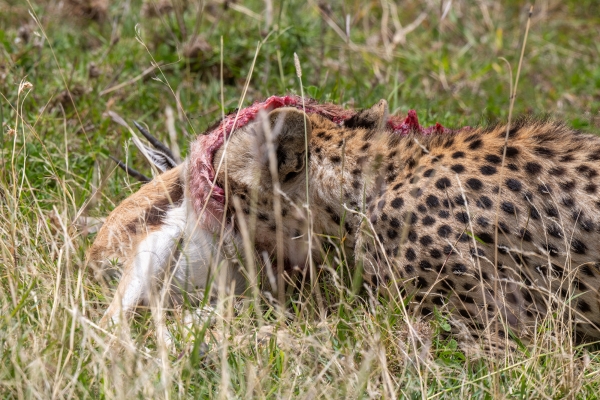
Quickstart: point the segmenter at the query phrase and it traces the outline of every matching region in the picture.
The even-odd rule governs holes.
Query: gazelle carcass
[[[188,186],[188,161],[179,164],[167,148],[136,123],[136,126],[153,145],[154,149],[145,146],[134,136],[136,146],[160,173],[153,181],[114,158],[120,167],[139,180],[147,183],[117,206],[110,214],[99,231],[87,255],[89,265],[98,277],[121,276],[113,299],[100,322],[101,326],[120,323],[122,316],[127,317],[139,306],[156,306],[160,309],[181,303],[184,297],[194,304],[216,294],[216,282],[219,278],[227,284],[224,290],[239,294],[245,289],[244,280],[239,270],[238,253],[240,242],[232,232],[231,224],[217,219],[208,208],[205,214],[199,213],[191,206]]]

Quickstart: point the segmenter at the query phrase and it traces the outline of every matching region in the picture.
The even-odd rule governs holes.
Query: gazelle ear
[[[300,174],[305,169],[306,151],[306,142],[310,140],[311,130],[311,124],[305,113],[295,108],[284,107],[271,111],[268,116],[268,120],[276,152],[277,166],[281,183],[285,183],[290,181]]]
[[[382,99],[370,108],[362,110],[344,122],[344,126],[350,128],[379,129],[384,128],[388,120],[389,113],[388,108],[388,104],[386,100]]]

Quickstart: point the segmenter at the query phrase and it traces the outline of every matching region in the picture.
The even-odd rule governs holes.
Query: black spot
[[[510,202],[502,202],[501,205],[501,209],[505,212],[509,214],[514,214],[516,209],[515,210],[515,206]]]
[[[473,304],[475,303],[475,300],[471,297],[463,294],[459,294],[459,299],[462,301],[466,303]]]
[[[394,209],[398,209],[402,207],[404,203],[404,201],[402,198],[398,197],[393,200],[392,199],[391,205]]]
[[[413,225],[414,224],[417,222],[418,218],[415,214],[411,212],[410,215],[410,219],[409,224]]]
[[[597,150],[592,153],[589,154],[587,159],[589,160],[587,161],[599,161],[600,159],[600,150]]]
[[[571,242],[571,249],[574,253],[579,254],[585,254],[587,249],[587,246],[581,241],[575,238],[573,238]]]
[[[361,151],[365,151],[370,147],[370,143],[367,142],[363,144],[363,147],[362,145],[360,149]]]
[[[547,243],[545,245],[546,250],[550,256],[556,256],[560,253],[559,252],[558,248],[551,244]]]
[[[450,214],[449,211],[445,210],[441,210],[438,212],[438,216],[441,218],[446,219],[448,218]]]
[[[598,174],[598,172],[590,167],[586,165],[581,165],[576,168],[576,171],[585,177],[589,179],[596,177]]]
[[[435,184],[435,185],[438,189],[443,190],[447,188],[451,187],[451,183],[449,179],[447,177],[443,177],[443,178],[438,179]]]
[[[432,314],[432,310],[426,307],[422,307],[420,310],[421,315],[424,316],[428,316]]]
[[[398,235],[397,231],[392,229],[389,229],[387,232],[388,237],[391,239],[395,239]]]
[[[515,147],[510,147],[510,146],[506,148],[506,156],[509,157],[514,157],[518,155],[519,153],[519,149]],[[503,154],[503,149],[501,149],[501,153],[499,154]]]
[[[381,220],[383,221],[387,221],[388,219],[388,215],[386,213],[382,213],[381,216]]]
[[[442,200],[442,204],[445,208],[449,208],[453,204],[449,199],[445,198]],[[600,208],[600,200],[598,203],[598,208]]]
[[[573,283],[574,288],[578,290],[586,291],[588,289],[586,285],[577,278],[574,278]]]
[[[451,170],[455,172],[456,173],[462,173],[465,169],[466,168],[462,165],[460,164],[456,164],[452,166],[451,165]]]
[[[525,170],[528,174],[532,175],[536,175],[540,173],[542,170],[542,166],[535,162],[531,161],[526,164],[525,165]]]
[[[418,211],[422,213],[426,213],[427,212],[427,208],[422,204],[419,204],[417,208]]]
[[[486,176],[490,176],[496,174],[497,171],[495,167],[490,165],[485,165],[480,168],[480,172],[484,175]]]
[[[475,286],[472,284],[468,283],[464,283],[463,286],[463,288],[467,291],[468,291],[472,290]]]
[[[441,281],[441,285],[446,289],[448,290],[452,290],[454,289],[456,285],[455,284],[451,279],[445,279]]]
[[[479,133],[475,133],[466,137],[464,140],[465,143],[471,142],[480,137],[480,135]]]
[[[568,154],[563,156],[559,159],[560,162],[567,163],[575,160],[575,157],[572,155]]]
[[[444,238],[448,238],[452,232],[452,228],[448,225],[447,226],[446,224],[439,227],[437,232],[440,237]]]
[[[563,181],[559,182],[559,186],[565,191],[568,192],[572,191],[575,187],[576,185],[576,181],[574,180],[570,180],[572,181]]]
[[[429,255],[434,259],[438,259],[442,257],[442,252],[438,249],[435,248],[430,250]]]
[[[464,212],[458,212],[455,214],[455,218],[460,222],[465,224],[469,222],[469,217],[468,213]]]
[[[437,197],[433,195],[429,195],[426,199],[426,202],[427,206],[432,207],[438,207],[440,203]]]
[[[429,169],[427,170],[423,173],[423,177],[429,177],[433,175],[435,171],[434,169]]]
[[[411,274],[415,271],[414,270],[413,266],[409,265],[405,265],[404,270],[405,268],[406,273]]]
[[[517,192],[521,190],[522,189],[522,185],[521,182],[515,179],[511,178],[510,178],[506,180],[506,186],[512,191]]]
[[[394,228],[399,228],[400,226],[400,222],[397,218],[393,217],[390,221],[390,226]]]
[[[494,164],[498,164],[501,162],[501,158],[499,156],[491,154],[489,154],[484,157],[487,162]]]
[[[573,199],[569,197],[566,197],[562,199],[563,204],[567,207],[569,208],[573,207],[575,203]]]
[[[463,243],[468,241],[469,240],[469,236],[465,233],[458,233],[456,236],[456,237],[458,241]]]
[[[471,178],[466,181],[466,185],[473,190],[479,190],[483,187],[483,183],[479,179],[475,178]]]
[[[554,156],[554,152],[552,149],[545,147],[536,147],[534,150],[535,153],[542,157],[544,157],[548,158]]]
[[[472,248],[470,249],[470,253],[472,256],[481,257],[485,257],[485,253],[482,249],[478,248]]]
[[[559,213],[557,208],[553,206],[550,206],[546,208],[546,214],[550,217],[555,217],[555,218],[559,216]]]
[[[429,216],[425,216],[422,220],[422,224],[425,226],[430,226],[434,224],[435,224],[436,220],[433,217]]]
[[[480,240],[487,244],[490,244],[494,242],[494,237],[490,234],[486,232],[481,232],[476,235]]]
[[[511,163],[507,164],[508,169],[515,172],[519,171],[519,167],[515,164],[514,163]]]
[[[541,194],[551,194],[552,192],[551,188],[547,185],[545,184],[541,184],[539,185],[538,186],[538,192]]]
[[[457,205],[462,206],[463,206],[467,203],[461,193],[454,198],[454,201]]]
[[[470,148],[468,149],[474,150],[478,149],[482,146],[483,142],[479,139],[470,143],[468,147]]]
[[[510,231],[510,229],[504,222],[500,221],[499,220],[498,225],[500,232],[505,233],[509,233]]]
[[[419,241],[424,247],[428,246],[433,243],[433,239],[428,235],[424,235],[426,236],[422,236]]]
[[[451,245],[445,245],[443,249],[444,254],[449,255],[451,255],[453,253],[453,249]]]
[[[566,173],[566,169],[562,167],[558,166],[555,166],[548,171],[551,176],[558,177],[562,176]]]
[[[504,294],[507,301],[513,304],[515,304],[517,303],[517,299],[514,293],[508,292]]]
[[[420,276],[418,276],[415,281],[415,286],[418,288],[428,287],[428,283],[427,280]]]
[[[589,304],[582,299],[578,299],[578,301],[577,308],[581,311],[585,313],[587,313],[591,311],[591,308]]]
[[[452,268],[452,272],[457,275],[462,275],[466,273],[467,273],[468,269],[467,268],[464,264],[460,263],[455,263]]]
[[[432,270],[432,266],[431,263],[426,260],[421,260],[419,263],[419,265],[420,269],[424,271],[428,271]]]
[[[530,242],[532,241],[532,237],[530,232],[526,229],[525,228],[521,228],[519,232],[519,236],[522,240],[526,242]]]
[[[413,261],[416,259],[416,255],[415,251],[411,248],[410,247],[406,250],[405,255],[405,256],[408,261]]]
[[[547,232],[550,236],[552,236],[557,238],[561,238],[563,237],[563,233],[559,226],[557,224],[553,223],[549,224],[548,223]]]
[[[352,183],[352,187],[355,189],[359,189],[361,188],[361,184],[360,181],[356,180],[355,179]]]
[[[590,183],[584,187],[584,191],[589,194],[595,194],[597,189],[597,185],[592,183]]]
[[[479,216],[476,221],[478,225],[484,228],[487,228],[489,225],[489,220],[482,216]]]
[[[489,209],[493,206],[493,202],[492,201],[489,197],[485,196],[482,196],[477,200],[476,205],[480,208],[485,209]]]
[[[461,151],[457,151],[453,153],[451,157],[454,159],[463,158],[464,158],[465,154],[465,153]]]
[[[414,230],[410,230],[408,233],[408,237],[409,241],[414,243],[415,242],[418,240],[418,236],[416,232]]]
[[[590,277],[595,277],[595,275],[592,270],[588,265],[583,265],[580,269],[584,274]]]
[[[522,289],[521,288],[521,293],[526,302],[531,303],[533,302],[533,299],[529,291],[530,290]]]
[[[592,220],[583,217],[578,214],[574,213],[573,218],[577,220],[579,225],[584,231],[589,232],[593,231],[595,227],[595,225]]]
[[[262,221],[267,222],[269,221],[269,216],[267,214],[261,213],[259,212],[257,216],[258,216],[258,219]]]
[[[431,300],[435,305],[442,306],[445,304],[444,297],[438,296],[434,296]]]

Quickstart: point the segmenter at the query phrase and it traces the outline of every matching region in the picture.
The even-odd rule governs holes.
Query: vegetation
[[[301,91],[293,54],[299,55],[304,92],[316,99],[365,108],[386,97],[393,111],[402,114],[415,108],[423,125],[438,122],[450,127],[484,124],[508,118],[510,81],[518,63],[529,4],[513,0],[427,1],[307,1],[152,0],[142,1],[68,0],[7,0],[0,3],[0,394],[4,398],[109,398],[118,397],[229,398],[468,398],[597,398],[600,391],[600,354],[596,347],[575,346],[568,335],[552,335],[551,325],[540,328],[535,344],[497,358],[467,356],[454,340],[438,338],[448,325],[442,315],[433,322],[414,325],[430,341],[414,341],[399,306],[350,289],[352,278],[336,253],[334,238],[329,263],[318,267],[318,286],[291,291],[284,321],[265,296],[258,301],[226,299],[218,306],[214,326],[183,323],[190,307],[171,312],[167,323],[175,339],[172,348],[164,349],[157,342],[151,315],[140,315],[129,335],[107,333],[95,325],[112,297],[111,286],[99,284],[85,266],[85,252],[94,237],[92,221],[108,214],[120,200],[140,187],[113,164],[110,154],[150,175],[148,165],[130,146],[130,132],[115,120],[140,121],[169,144],[175,142],[184,156],[192,139],[228,111],[269,95]],[[513,114],[548,114],[589,132],[600,133],[600,48],[598,44],[600,4],[594,0],[538,0],[535,5]]]

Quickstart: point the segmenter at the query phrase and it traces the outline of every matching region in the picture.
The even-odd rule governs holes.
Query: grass
[[[458,397],[597,398],[600,391],[600,354],[593,348],[572,348],[540,330],[539,348],[525,349],[499,360],[467,358],[453,340],[433,339],[429,346],[412,346],[399,306],[356,295],[343,283],[353,279],[336,260],[334,246],[329,268],[319,269],[320,285],[328,312],[326,320],[317,318],[318,302],[301,291],[292,295],[287,327],[259,342],[254,335],[276,318],[266,299],[259,319],[247,303],[236,313],[231,298],[220,306],[216,331],[199,324],[185,331],[184,310],[172,313],[168,326],[176,332],[175,349],[159,360],[150,316],[137,318],[130,337],[114,337],[94,327],[113,295],[84,268],[84,252],[94,238],[74,226],[79,214],[102,217],[140,186],[115,168],[108,155],[115,155],[149,175],[149,169],[137,152],[129,150],[129,133],[109,118],[109,112],[142,122],[168,142],[165,114],[166,106],[174,108],[179,145],[185,155],[191,139],[238,103],[259,42],[260,46],[245,103],[274,94],[300,92],[293,53],[299,56],[305,93],[318,99],[364,108],[386,97],[395,113],[416,109],[422,124],[440,123],[452,127],[481,124],[509,117],[509,74],[503,56],[516,71],[528,4],[516,1],[405,1],[395,8],[391,2],[281,2],[259,1],[237,2],[111,2],[103,12],[102,2],[8,1],[0,3],[0,351],[0,395],[4,398],[220,397],[259,398],[454,398]],[[552,115],[579,129],[600,134],[600,49],[597,43],[600,7],[594,0],[570,1],[536,1],[514,112]],[[420,327],[424,331],[444,331],[447,322],[442,317]],[[160,4],[173,4],[173,11],[152,18],[149,13]],[[74,4],[96,4],[94,12]],[[154,60],[161,67],[148,72]]]

